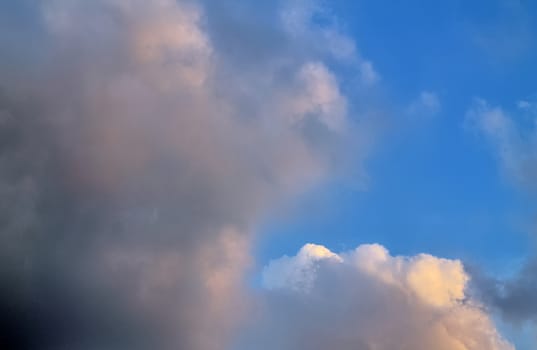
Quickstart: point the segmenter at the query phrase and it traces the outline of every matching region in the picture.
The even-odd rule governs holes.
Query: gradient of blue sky
[[[24,0],[0,4],[0,45],[11,48],[0,55],[0,70],[7,75],[1,86],[13,100],[0,101],[0,115],[24,135],[21,155],[13,151],[0,161],[28,172],[59,213],[74,208],[74,219],[43,213],[30,205],[12,209],[14,219],[44,215],[38,231],[49,245],[13,241],[34,248],[37,262],[50,262],[50,268],[37,269],[38,287],[50,278],[60,295],[89,265],[114,282],[119,276],[106,259],[115,254],[133,273],[102,294],[155,327],[154,335],[195,350],[221,349],[225,344],[245,341],[249,350],[258,333],[275,339],[280,321],[311,314],[319,316],[311,326],[330,328],[330,317],[339,322],[343,336],[354,335],[354,321],[382,330],[385,322],[369,323],[368,314],[357,312],[370,302],[378,302],[382,321],[394,319],[396,330],[406,329],[406,320],[389,313],[402,309],[412,320],[405,344],[434,344],[438,329],[427,320],[432,315],[449,324],[452,311],[472,325],[457,324],[443,346],[451,350],[451,340],[468,337],[475,344],[504,344],[495,327],[520,350],[530,350],[536,327],[530,321],[522,331],[494,312],[495,294],[478,306],[480,297],[464,293],[468,276],[503,278],[516,275],[535,254],[535,189],[519,181],[521,171],[537,169],[523,162],[536,163],[534,125],[537,109],[537,2],[528,0],[425,1],[353,0],[240,1],[194,0],[69,2]],[[50,128],[63,137],[57,161],[71,171],[56,179],[55,157],[41,173],[28,165],[34,156],[34,118],[27,124],[10,117],[26,109],[17,107],[25,92],[50,109],[42,114],[53,120],[67,109],[77,128]],[[308,293],[281,300],[262,279],[270,271],[275,287],[292,288],[319,263],[320,293],[342,291],[340,300],[330,300],[317,309]],[[245,295],[270,306],[258,330],[256,311],[236,339],[227,334],[242,321],[233,311],[243,307]],[[482,130],[490,109],[510,130]],[[148,298],[139,303],[155,313],[148,320],[138,302],[137,285],[149,284]],[[11,186],[11,177],[3,176],[12,196],[34,199],[25,186]],[[80,317],[99,332],[102,317],[82,308]],[[389,261],[371,276],[359,269],[372,262]],[[303,329],[282,323],[292,345]],[[96,296],[75,287],[73,304]],[[524,153],[511,164],[502,153],[505,147]],[[79,263],[77,252],[89,242],[94,243]],[[4,247],[7,257],[20,261],[19,253]],[[118,306],[119,323],[132,316]],[[70,147],[80,134],[84,136],[81,148]],[[365,331],[362,344],[374,344]],[[102,287],[99,273],[90,282]],[[439,284],[428,290],[431,275]],[[48,297],[37,287],[36,298]],[[384,284],[384,271],[394,279]],[[59,299],[58,308],[72,309]],[[136,298],[122,301],[125,292]],[[307,6],[319,3],[320,12]],[[60,343],[66,330],[58,329]],[[351,293],[362,291],[363,300]]]
[[[346,29],[356,41],[361,53],[373,62],[382,79],[384,97],[389,110],[395,114],[395,125],[367,163],[367,171],[370,181],[365,191],[358,191],[348,186],[333,184],[307,196],[296,204],[292,215],[279,215],[264,228],[269,234],[261,237],[258,247],[259,259],[264,263],[273,257],[284,254],[292,255],[305,241],[314,241],[341,252],[362,243],[377,242],[389,247],[392,253],[409,255],[426,252],[439,256],[461,259],[470,265],[477,265],[498,275],[508,276],[515,273],[534,250],[536,201],[533,195],[517,184],[503,171],[497,155],[489,143],[466,122],[466,114],[476,97],[515,111],[519,100],[535,100],[537,75],[537,2],[527,1],[380,1],[336,1],[331,4]],[[437,114],[412,118],[405,115],[406,108],[423,90],[435,93],[441,103]],[[534,330],[505,330],[518,349],[530,349],[535,340]]]
[[[279,252],[292,253],[308,237],[331,247],[351,247],[361,242],[381,242],[397,253],[408,254],[425,251],[442,256],[459,257],[498,269],[519,261],[528,251],[534,204],[525,192],[521,191],[502,174],[495,154],[482,137],[465,125],[466,112],[476,96],[514,109],[518,100],[530,98],[535,92],[537,49],[535,38],[537,10],[537,3],[510,1],[461,1],[439,2],[413,1],[359,1],[353,2],[337,1],[332,4],[345,29],[354,37],[362,54],[373,62],[382,79],[386,101],[397,123],[368,162],[367,171],[370,181],[365,192],[336,184],[311,195],[297,206],[300,217],[269,224],[267,229],[276,235],[265,235],[259,252],[264,260]],[[422,91],[432,91],[439,97],[441,107],[437,115],[412,118],[405,117],[405,109]],[[285,233],[285,240],[277,233]]]

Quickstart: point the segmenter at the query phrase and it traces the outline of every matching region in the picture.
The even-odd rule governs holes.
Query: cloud
[[[524,110],[528,109],[532,107],[532,104],[529,102],[525,100],[521,100],[517,101],[517,107],[520,109]]]
[[[501,107],[496,106],[492,106],[486,101],[482,99],[477,99],[474,103],[468,110],[466,114],[466,124],[484,136],[492,146],[506,175],[520,185],[529,188],[535,188],[537,176],[537,135],[535,127],[535,123],[537,115],[527,108],[522,109],[529,113],[521,113],[517,115],[513,115]]]
[[[325,259],[332,260],[341,261],[340,257],[322,246],[311,244],[306,244],[298,253],[295,257],[283,257],[277,260],[272,260],[263,272],[263,283],[264,287],[271,290],[278,289],[287,288],[298,291],[309,292],[313,286],[314,280],[314,275],[316,264]]]
[[[337,131],[341,131],[346,127],[344,126],[347,106],[347,101],[340,93],[335,76],[322,63],[312,62],[303,66],[297,74],[298,85],[296,89],[297,93],[289,96],[289,108],[291,112],[292,122],[301,122],[303,118],[316,117],[317,121],[325,125],[330,129]]]
[[[436,93],[429,91],[422,91],[419,95],[407,108],[407,114],[412,116],[423,117],[429,117],[437,115],[441,110],[441,103],[439,98]]]
[[[525,262],[519,271],[516,271],[511,277],[502,279],[491,277],[479,271],[474,271],[475,280],[474,284],[477,288],[480,297],[486,304],[491,306],[494,310],[499,311],[505,320],[519,325],[527,321],[537,321],[537,278],[536,274],[537,270],[537,260],[534,258]]]
[[[348,63],[351,63],[354,69],[352,73],[356,75],[361,84],[367,87],[371,87],[380,80],[380,75],[374,68],[373,62],[363,58],[359,53],[353,40],[345,34],[339,27],[337,19],[322,3],[310,0],[292,0],[285,3],[281,16],[284,30],[292,37],[297,40],[301,40],[309,44],[309,49],[325,57],[328,55],[337,60]]]
[[[263,275],[264,297],[259,318],[252,333],[255,340],[244,349],[324,349],[328,348],[347,349],[450,349],[515,349],[500,336],[491,319],[479,303],[465,292],[469,278],[460,261],[439,258],[425,254],[409,257],[391,256],[385,248],[377,244],[359,246],[355,250],[337,254],[320,245],[307,244],[294,256],[274,260],[265,267]]]
[[[368,85],[372,85],[380,80],[380,76],[379,75],[373,67],[372,63],[369,61],[365,61],[360,64],[360,70],[363,82]]]
[[[0,346],[9,349],[66,348],[77,350],[101,348],[126,349],[226,349],[249,306],[242,278],[250,263],[250,243],[257,223],[269,209],[343,171],[343,154],[367,153],[353,148],[349,137],[368,125],[356,125],[348,97],[332,64],[344,65],[359,75],[361,61],[351,40],[332,24],[317,24],[312,18],[319,11],[299,2],[267,6],[266,13],[250,8],[248,2],[235,2],[224,10],[220,2],[163,0],[83,1],[54,0],[43,2],[24,1],[0,5],[0,13],[15,13],[32,23],[19,32],[16,22],[6,22],[14,29],[0,31],[2,46],[0,73],[0,237]],[[288,13],[290,5],[300,15],[291,20]]]
[[[533,102],[521,100],[516,105],[517,109],[509,111],[499,106],[492,106],[485,100],[477,99],[467,113],[467,123],[486,138],[499,162],[502,169],[506,176],[517,185],[519,189],[534,195],[537,188],[537,128],[536,130],[537,114]],[[493,309],[497,311],[508,321],[516,324],[520,324],[526,321],[535,321],[537,317],[537,261],[535,256],[530,256],[524,263],[520,269],[507,278],[498,278],[492,277],[479,270],[472,271],[476,291],[482,300]]]

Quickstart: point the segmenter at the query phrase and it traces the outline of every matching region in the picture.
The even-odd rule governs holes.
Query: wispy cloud
[[[410,103],[406,110],[407,114],[411,116],[418,117],[431,117],[437,115],[441,110],[441,103],[440,99],[436,93],[431,91],[423,90],[418,96],[415,100]]]
[[[494,149],[502,167],[508,177],[515,180],[517,184],[531,188],[535,188],[537,176],[537,137],[535,126],[537,114],[531,113],[530,103],[518,105],[523,113],[511,113],[498,106],[492,106],[486,101],[482,99],[476,99],[474,103],[468,110],[466,116],[466,125],[483,135]]]

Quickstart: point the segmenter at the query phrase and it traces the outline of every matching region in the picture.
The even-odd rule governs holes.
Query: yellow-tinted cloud
[[[263,327],[255,330],[262,341],[269,343],[256,349],[268,349],[276,347],[280,349],[369,349],[382,350],[401,349],[424,350],[505,350],[514,349],[497,331],[491,318],[478,303],[464,292],[469,279],[460,261],[439,258],[424,254],[409,257],[391,256],[385,248],[377,244],[360,246],[354,251],[336,254],[321,246],[308,244],[295,256],[281,258],[273,261],[265,268],[263,281],[266,289],[264,308],[265,318],[260,323]]]

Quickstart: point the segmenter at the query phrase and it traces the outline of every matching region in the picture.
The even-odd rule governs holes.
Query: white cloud
[[[360,82],[366,86],[371,86],[380,81],[380,75],[375,69],[373,63],[361,56],[356,47],[354,40],[343,32],[337,24],[337,19],[324,7],[319,2],[312,0],[291,0],[286,2],[281,13],[281,19],[283,27],[288,34],[295,39],[305,42],[313,52],[322,57],[329,57],[333,60],[350,65],[353,69],[354,74],[358,77]],[[321,24],[316,23],[316,20],[325,23]]]
[[[422,116],[428,117],[437,115],[441,110],[441,104],[440,99],[436,93],[431,91],[422,91],[416,99],[412,102],[410,104],[407,109],[407,113],[413,116],[424,117]]]
[[[313,286],[315,277],[316,267],[319,262],[326,259],[331,260],[341,261],[340,257],[322,246],[311,244],[307,244],[301,249],[295,257],[283,257],[277,260],[271,261],[267,267],[263,270],[263,283],[266,288],[271,289],[275,289],[286,288],[307,293]]]
[[[369,349],[382,350],[401,349],[424,350],[506,350],[514,348],[500,336],[490,317],[477,302],[468,296],[465,291],[469,279],[460,261],[439,258],[425,254],[409,257],[391,256],[385,248],[377,244],[360,246],[353,251],[336,254],[322,246],[308,244],[302,248],[296,256],[280,258],[271,262],[264,270],[265,299],[261,319],[256,326],[257,346],[244,348],[269,349]]]
[[[528,109],[532,107],[532,104],[529,102],[525,100],[521,100],[517,101],[517,107],[520,109],[524,110]]]
[[[362,81],[367,85],[371,85],[379,81],[380,79],[379,74],[374,70],[373,65],[370,61],[365,61],[360,64],[360,69]]]
[[[338,86],[337,80],[333,73],[329,71],[325,65],[319,62],[310,62],[303,65],[297,75],[298,84],[295,92],[289,96],[290,111],[292,120],[295,122],[312,117],[316,118],[330,129],[336,131],[344,131],[347,111],[347,103],[346,99],[341,93]]]
[[[537,185],[535,181],[537,174],[537,133],[537,114],[527,109],[522,107],[527,114],[514,115],[500,107],[492,106],[486,101],[478,98],[470,109],[466,112],[466,123],[474,128],[484,135],[493,147],[503,169],[508,176],[515,180],[515,182],[523,186],[528,186],[533,188]]]

